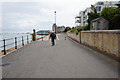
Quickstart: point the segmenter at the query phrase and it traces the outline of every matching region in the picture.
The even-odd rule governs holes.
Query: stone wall
[[[113,30],[115,31],[111,30],[95,30],[91,31],[82,31],[79,33],[80,34],[76,36],[71,33],[69,33],[71,34],[67,36],[71,36],[69,37],[74,38],[76,40],[77,38],[77,41],[81,42],[81,43],[95,48],[101,51],[111,55],[119,57],[120,53],[120,30]]]
[[[76,33],[69,33],[66,35],[78,42],[80,42],[80,36],[75,34]]]

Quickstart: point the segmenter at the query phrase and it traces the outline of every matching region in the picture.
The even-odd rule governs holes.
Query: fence
[[[5,56],[6,54],[6,50],[9,50],[7,49],[6,48],[6,47],[14,44],[14,47],[12,47],[16,49],[19,48],[17,47],[21,45],[24,46],[26,42],[26,44],[28,44],[33,40],[29,40],[31,39],[28,35],[26,36],[22,36],[13,38],[0,40],[0,42],[4,42],[3,43],[2,47],[1,45],[0,48],[3,48],[2,52],[3,52]],[[14,41],[8,44],[6,44],[7,41],[11,41],[9,40],[14,40]],[[21,44],[17,44],[20,43],[21,42]]]

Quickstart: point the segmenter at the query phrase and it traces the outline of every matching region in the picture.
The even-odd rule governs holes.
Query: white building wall
[[[118,7],[114,4],[118,4],[119,1],[100,1],[94,4],[94,5],[97,9],[97,13],[100,14],[103,8],[108,7]]]
[[[114,4],[116,4],[120,1],[98,1],[100,2],[96,2],[94,5],[97,9],[97,13],[100,14],[103,8],[107,7],[105,6],[110,7],[118,7]],[[87,22],[88,18],[88,13],[93,11],[91,10],[90,6],[88,9],[87,7],[85,11],[81,11],[79,14],[80,18],[79,17],[80,23],[77,25],[82,26],[83,26],[89,23]]]
[[[87,19],[88,21],[88,13],[92,12],[91,8],[86,8],[84,18],[85,16],[84,21],[84,25],[87,25],[88,24]]]
[[[84,24],[84,11],[81,11],[80,14],[81,19],[80,17],[81,25],[82,27]]]

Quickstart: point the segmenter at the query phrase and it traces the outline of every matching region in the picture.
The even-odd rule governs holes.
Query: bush
[[[74,28],[72,28],[70,32],[74,33],[78,33],[78,31],[76,27]]]
[[[88,24],[84,26],[82,26],[77,28],[78,32],[85,30],[89,30],[89,28]]]
[[[77,27],[77,31],[79,32],[83,30],[79,27]]]
[[[70,30],[71,33],[75,33],[77,36],[79,32],[85,30],[89,30],[89,26],[87,25],[80,27],[75,27]]]
[[[64,31],[62,32],[66,32],[70,30],[72,29],[70,27],[66,27]]]
[[[87,25],[86,25],[82,27],[81,30],[89,30],[89,26]]]

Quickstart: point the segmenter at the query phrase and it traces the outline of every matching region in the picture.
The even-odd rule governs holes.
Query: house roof
[[[105,19],[106,18],[100,17],[98,18],[97,18],[91,21],[92,22],[98,21],[98,20],[102,19],[106,21],[109,21]]]

